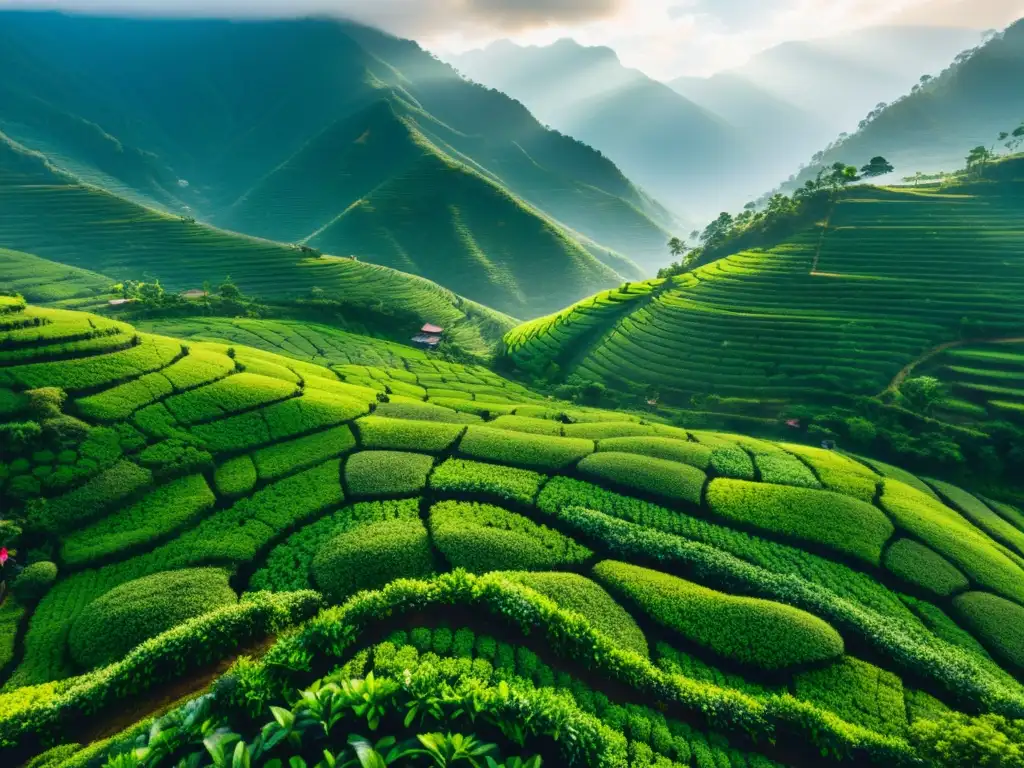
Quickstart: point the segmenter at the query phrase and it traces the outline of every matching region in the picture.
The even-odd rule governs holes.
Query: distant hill
[[[839,161],[860,163],[865,158],[881,154],[895,164],[899,176],[910,176],[917,172],[952,171],[963,166],[966,148],[980,145],[993,146],[1000,131],[1012,130],[1024,120],[1024,90],[1020,87],[1024,74],[1024,22],[1024,18],[987,43],[963,53],[932,80],[907,92],[848,137],[817,154],[807,171],[797,179],[801,182],[820,166]]]
[[[684,76],[668,83],[675,91],[736,127],[757,157],[755,167],[756,183],[766,187],[791,173],[802,162],[841,133],[854,131],[859,121],[878,105],[908,93],[922,75],[939,73],[960,51],[980,43],[981,35],[977,30],[941,27],[878,27],[814,40],[788,42],[758,54],[741,67],[706,78]]]
[[[523,102],[539,119],[601,150],[636,181],[683,216],[699,219],[726,205],[737,203],[734,174],[751,159],[746,155],[735,126],[640,72],[623,66],[611,48],[585,47],[568,38],[545,47],[522,47],[505,40],[451,59],[457,68],[472,79],[498,89]]]
[[[6,13],[0,26],[0,69],[20,75],[0,82],[0,130],[14,143],[42,153],[52,165],[127,199],[268,239],[304,243],[421,274],[477,300],[522,317],[533,316],[625,279],[635,279],[661,265],[671,216],[593,149],[542,127],[524,107],[501,94],[467,82],[414,44],[359,26],[319,20],[250,22],[112,19],[35,13]],[[427,227],[440,237],[423,238]]]

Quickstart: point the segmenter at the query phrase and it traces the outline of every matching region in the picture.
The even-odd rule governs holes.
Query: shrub
[[[954,598],[953,604],[957,612],[972,631],[992,653],[1012,665],[1018,670],[1024,670],[1024,607],[992,594],[981,592],[969,592]]]
[[[169,398],[163,403],[181,424],[196,424],[248,409],[286,399],[297,394],[296,384],[250,373],[239,373],[207,385]]]
[[[603,439],[648,436],[658,434],[658,428],[653,425],[647,425],[625,422],[607,422],[605,423],[585,423],[569,424],[564,427],[564,433],[566,437],[586,438],[598,440]]]
[[[555,471],[565,469],[594,451],[594,441],[512,432],[471,425],[459,445],[459,453],[470,458],[512,465],[530,469]]]
[[[884,565],[893,574],[913,584],[940,596],[947,596],[965,589],[969,586],[969,581],[957,568],[929,548],[910,539],[900,539],[890,546],[884,556]]]
[[[29,564],[17,577],[11,586],[12,592],[21,604],[25,606],[34,605],[47,593],[57,579],[58,571],[56,564],[48,560]]]
[[[702,444],[664,437],[622,437],[601,439],[598,444],[598,451],[609,451],[634,454],[687,464],[705,471],[711,463],[712,448]]]
[[[427,531],[419,519],[402,519],[371,524],[341,535],[326,544],[315,557],[312,564],[312,573],[316,584],[332,602],[341,602],[359,590],[378,588],[397,578],[427,577],[434,572],[434,560]]]
[[[551,420],[515,415],[505,415],[489,422],[489,426],[494,428],[533,434],[556,436],[562,436],[562,423]]]
[[[507,576],[545,595],[564,609],[574,611],[584,616],[595,630],[603,633],[617,645],[626,650],[630,650],[646,657],[649,653],[646,639],[633,617],[596,583],[578,574],[553,572],[525,573],[508,572]]]
[[[365,449],[379,449],[417,451],[432,453],[438,453],[448,450],[465,429],[462,425],[428,421],[415,421],[374,416],[367,416],[356,422],[361,446]]]
[[[735,521],[809,542],[817,543],[851,555],[879,566],[883,547],[896,529],[881,511],[867,503],[832,492],[717,478],[711,482],[707,494],[708,504],[715,513]]]
[[[592,552],[561,533],[535,523],[525,517],[491,505],[448,501],[435,504],[430,512],[430,527],[435,544],[453,566],[479,573],[500,569],[521,570],[548,570],[582,564],[592,556]]]
[[[492,464],[488,464],[453,458],[436,467],[430,477],[430,487],[440,491],[454,493],[482,494],[531,505],[536,497],[544,476],[532,471]]]
[[[139,455],[139,462],[145,467],[149,468],[159,477],[202,471],[209,469],[213,464],[213,456],[208,452],[177,438],[171,438],[145,448]]]
[[[905,736],[908,725],[903,686],[900,678],[892,673],[847,655],[839,661],[827,667],[800,673],[793,678],[793,689],[797,698],[814,703],[848,721],[880,733],[901,737]]]
[[[885,480],[881,504],[899,526],[915,535],[955,565],[976,584],[1013,600],[1024,601],[1024,572],[1005,555],[999,551],[993,541],[982,534],[957,513],[933,498],[898,481]]]
[[[666,574],[615,561],[604,561],[593,568],[597,578],[615,592],[635,602],[656,621],[717,654],[767,670],[775,670],[838,658],[844,651],[843,639],[831,626],[817,617],[793,607],[765,600],[727,595]]]
[[[379,404],[375,411],[376,415],[387,418],[465,424],[479,423],[483,420],[476,415],[461,413],[451,409],[428,403],[404,403],[391,402]]]
[[[128,508],[120,510],[83,529],[70,533],[63,538],[61,553],[64,562],[71,566],[82,565],[137,546],[152,542],[185,526],[213,507],[216,500],[202,475],[192,475],[166,484],[156,489]]]
[[[187,620],[237,601],[237,596],[229,585],[227,572],[219,569],[203,568],[180,571],[161,572],[122,584],[91,602],[74,620],[68,636],[69,651],[76,663],[87,669],[108,664],[122,658],[137,645]]]
[[[702,471],[688,465],[665,460],[626,453],[600,452],[586,457],[578,464],[578,470],[584,475],[676,501],[699,504],[706,476]]]
[[[971,494],[951,484],[936,480],[927,480],[953,507],[961,512],[980,529],[1011,548],[1017,553],[1024,554],[1024,533],[1005,520],[986,504]]]
[[[230,460],[217,467],[214,477],[217,492],[223,496],[230,498],[235,498],[247,495],[253,490],[258,479],[256,467],[250,455],[246,454]]]
[[[308,467],[345,453],[353,449],[356,442],[351,430],[348,426],[342,425],[324,431],[261,449],[252,454],[252,461],[261,480],[272,480],[301,468]]]
[[[54,532],[81,525],[99,516],[105,511],[152,483],[152,473],[127,460],[122,460],[84,485],[56,499],[50,501],[43,516],[35,522],[45,529]]]
[[[428,475],[433,465],[433,457],[422,454],[387,451],[364,451],[351,456],[346,463],[344,471],[346,484],[350,494],[356,497],[375,497],[396,495],[408,495],[421,492],[426,485]]]

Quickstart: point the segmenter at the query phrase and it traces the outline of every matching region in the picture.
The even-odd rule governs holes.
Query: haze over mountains
[[[517,316],[528,316],[641,274],[633,258],[649,271],[660,265],[671,215],[639,190],[608,160],[576,140],[543,128],[523,107],[502,94],[468,83],[414,44],[356,25],[317,20],[259,22],[122,20],[14,12],[0,26],[0,69],[20,75],[0,82],[0,130],[11,142],[43,154],[52,165],[132,200],[250,234],[368,260],[438,280],[454,290]],[[561,279],[539,283],[530,258],[561,271]]]
[[[598,148],[624,169],[627,174],[684,216],[707,217],[724,208],[737,208],[794,171],[798,165],[842,132],[855,130],[858,121],[881,101],[888,101],[908,92],[923,74],[938,73],[960,52],[981,40],[977,30],[940,27],[871,28],[826,39],[786,43],[758,55],[742,67],[707,78],[681,77],[665,85],[623,66],[610,48],[586,48],[568,39],[546,47],[521,47],[505,40],[451,59],[466,76],[504,91],[526,104],[541,120]]]

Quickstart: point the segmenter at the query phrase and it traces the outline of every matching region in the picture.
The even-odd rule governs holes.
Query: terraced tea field
[[[277,324],[213,321],[196,335],[231,335],[228,344],[144,333],[125,323],[2,297],[0,301],[0,493],[5,517],[23,529],[10,546],[23,569],[0,607],[0,660],[7,678],[0,699],[0,759],[14,765],[46,752],[38,766],[206,764],[209,760],[298,765],[354,759],[376,750],[394,764],[420,765],[429,755],[396,756],[411,744],[443,756],[471,744],[503,766],[558,765],[729,768],[964,765],[948,740],[972,744],[971,760],[1018,759],[1024,710],[1024,513],[1012,506],[839,452],[665,425],[638,415],[578,407],[540,396],[489,371],[410,353],[360,365],[341,335]]]
[[[949,417],[970,422],[1000,419],[1019,422],[1024,415],[1024,336],[1001,343],[961,345],[948,350],[920,367],[919,373],[935,375],[947,385],[950,396],[939,403],[940,410]]]
[[[836,402],[853,395],[873,395],[884,390],[904,367],[943,342],[1024,337],[1024,207],[1020,181],[1008,181],[940,192],[855,187],[836,205],[830,219],[771,249],[741,252],[699,268],[658,288],[651,302],[637,302],[631,312],[610,314],[585,350],[573,350],[571,368],[561,370],[627,389],[634,384],[657,389],[666,402],[687,405],[693,396],[715,395],[774,413],[782,402]],[[531,371],[542,370],[554,359],[565,357],[576,318],[563,312],[506,334],[506,347],[514,364]]]

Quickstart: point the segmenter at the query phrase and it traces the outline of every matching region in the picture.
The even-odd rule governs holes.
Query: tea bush
[[[388,451],[363,451],[350,456],[345,465],[345,483],[351,495],[358,498],[387,496],[408,495],[420,492],[425,488],[428,475],[433,465],[434,457],[422,454]]]
[[[416,421],[394,418],[385,418],[378,416],[367,416],[356,422],[361,446],[365,449],[375,449],[415,451],[430,453],[439,453],[448,450],[461,435],[465,428],[461,425],[432,421]]]
[[[702,471],[691,466],[661,459],[640,456],[628,453],[600,452],[584,458],[578,466],[578,471],[583,475],[675,501],[699,504],[706,476]]]
[[[967,589],[969,581],[956,567],[924,545],[910,539],[899,539],[890,546],[884,557],[884,565],[891,573],[921,588],[940,596],[946,596]]]
[[[430,477],[430,487],[440,492],[478,494],[515,502],[532,505],[545,476],[532,471],[453,458],[445,461],[434,469]]]

